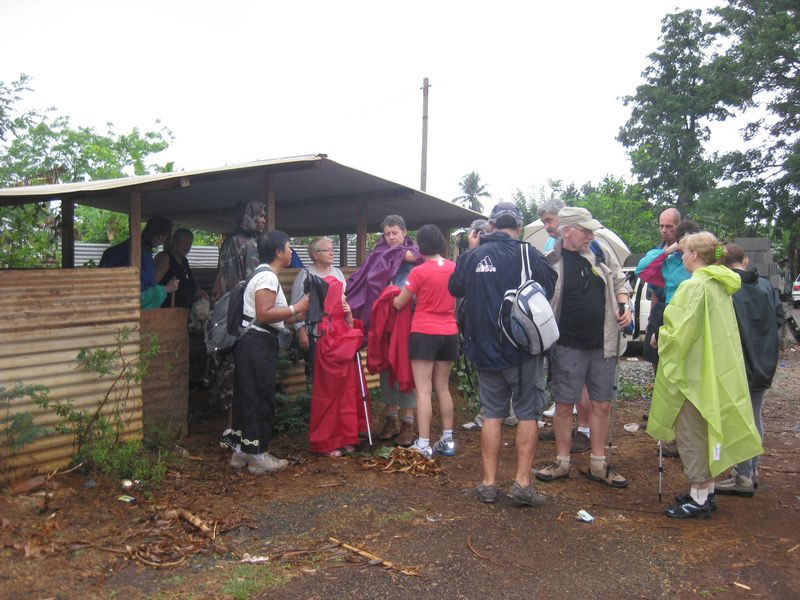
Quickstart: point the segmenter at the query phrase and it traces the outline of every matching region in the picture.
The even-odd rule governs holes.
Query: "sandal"
[[[355,446],[349,445],[345,445],[342,449],[343,453],[352,453],[356,450]]]
[[[322,453],[323,456],[330,457],[341,457],[342,453],[340,449],[336,449]]]

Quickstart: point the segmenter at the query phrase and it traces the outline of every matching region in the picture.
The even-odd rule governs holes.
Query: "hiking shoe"
[[[481,484],[476,487],[476,493],[480,501],[484,503],[495,503],[498,498],[498,490],[496,485],[489,485]]]
[[[540,469],[532,469],[533,474],[538,480],[547,482],[557,480],[557,479],[568,478],[571,465],[570,463],[563,463],[557,459]]]
[[[689,496],[682,497],[682,501],[665,509],[664,512],[668,517],[675,518],[710,518],[712,509],[708,498],[705,503],[701,505]]]
[[[553,418],[555,414],[555,402],[551,403],[550,407],[543,412],[543,416],[551,418]]]
[[[229,463],[231,467],[235,469],[239,469],[245,467],[248,463],[248,459],[246,454],[241,452],[234,452]]]
[[[717,501],[716,503],[715,493],[710,493],[708,496],[708,501],[710,508],[711,512],[717,511]],[[690,494],[675,496],[675,501],[680,504],[692,501]]]
[[[629,481],[620,474],[614,471],[612,467],[607,467],[605,464],[599,474],[593,472],[591,467],[584,473],[589,480],[606,483],[608,485],[615,488],[623,488],[628,485]]]
[[[410,446],[414,442],[415,438],[413,424],[406,421],[401,421],[400,424],[399,431],[395,439],[395,443],[399,446],[406,447]]]
[[[236,451],[236,442],[235,438],[231,429],[226,429],[222,435],[219,443],[221,448]]]
[[[679,457],[679,453],[677,448],[677,444],[674,442],[662,442],[662,456],[667,457],[673,457],[671,458]]]
[[[377,436],[379,440],[388,440],[392,438],[400,432],[400,423],[398,418],[396,415],[390,416],[386,415],[383,426],[380,432]]]
[[[427,459],[432,459],[435,447],[428,445],[424,447],[419,447],[419,438],[408,449],[419,453],[423,455]]]
[[[526,487],[521,486],[518,482],[515,481],[507,495],[512,501],[515,504],[519,506],[541,506],[546,503],[546,499],[543,495],[536,492],[531,484]]]
[[[442,438],[433,445],[433,451],[437,454],[444,456],[450,457],[455,456],[456,452],[454,439],[452,438],[446,440]]]
[[[590,438],[582,432],[575,430],[572,432],[571,447],[570,449],[572,453],[580,453],[588,451],[591,446]]]
[[[754,494],[754,483],[752,479],[741,475],[734,467],[730,473],[730,477],[715,484],[715,492],[725,495],[736,495],[744,497],[752,497]]]
[[[477,417],[471,421],[464,423],[461,427],[466,430],[471,431],[480,431],[482,428],[482,423],[480,422],[478,417]]]
[[[265,451],[263,454],[253,455],[247,455],[248,461],[247,470],[252,474],[261,474],[274,473],[285,469],[288,465],[288,461],[284,459],[279,459]]]

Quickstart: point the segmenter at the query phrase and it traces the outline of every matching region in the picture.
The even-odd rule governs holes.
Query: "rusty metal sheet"
[[[47,386],[52,399],[71,400],[76,408],[92,411],[97,408],[111,385],[111,376],[101,377],[80,367],[76,358],[80,349],[103,347],[109,349],[116,347],[115,335],[125,327],[132,331],[122,353],[131,360],[139,355],[139,275],[134,268],[103,269],[78,268],[74,269],[0,270],[0,387],[12,387],[20,382]],[[53,433],[23,448],[14,456],[1,456],[8,477],[34,471],[44,472],[68,464],[72,451],[72,441],[69,437]],[[123,413],[126,424],[124,437],[140,436],[142,427],[142,387],[135,385],[125,403]],[[10,414],[31,411],[36,424],[51,425],[57,420],[52,411],[42,411],[28,398],[11,401]]]

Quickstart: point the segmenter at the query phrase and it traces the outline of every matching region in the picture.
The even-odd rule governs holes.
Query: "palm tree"
[[[453,199],[452,202],[461,204],[466,207],[479,213],[483,213],[483,206],[480,201],[480,197],[491,197],[485,186],[480,181],[480,175],[473,171],[463,177],[459,185],[463,194]]]

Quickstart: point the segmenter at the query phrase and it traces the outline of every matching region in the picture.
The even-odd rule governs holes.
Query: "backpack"
[[[215,303],[211,315],[206,324],[205,339],[207,353],[226,354],[230,352],[241,335],[250,328],[243,328],[241,324],[243,319],[243,302],[245,289],[255,274],[271,270],[268,266],[256,268],[247,279],[241,281],[221,296]]]
[[[551,347],[560,338],[556,319],[542,286],[531,278],[531,270],[529,261],[528,244],[524,243],[520,245],[522,263],[519,287],[505,292],[498,315],[498,326],[502,335],[510,342],[515,349],[534,355],[539,355]]]

